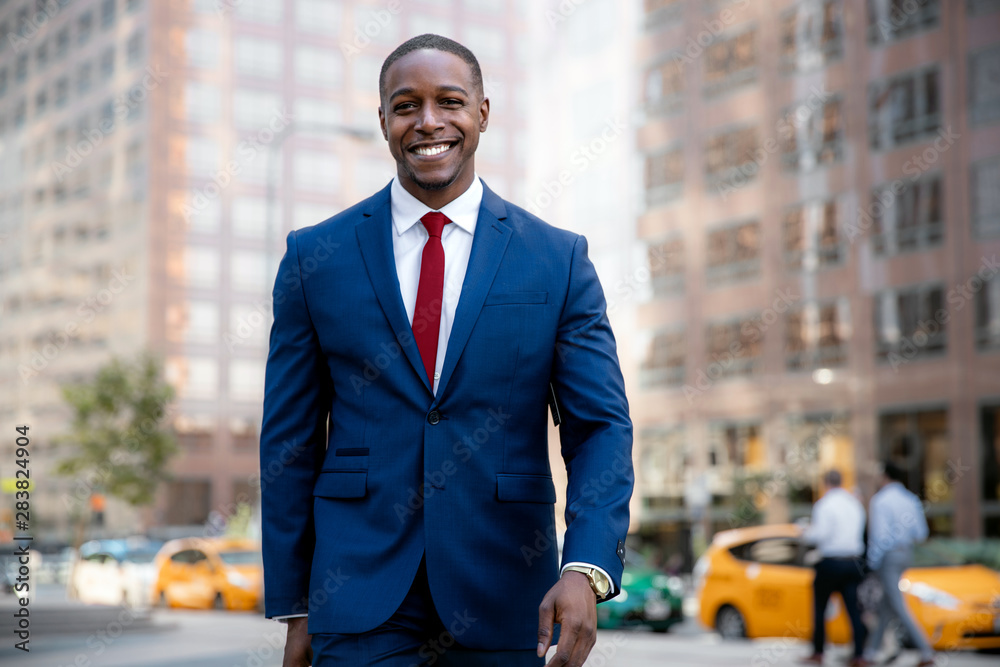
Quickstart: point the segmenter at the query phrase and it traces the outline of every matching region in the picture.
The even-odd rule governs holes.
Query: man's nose
[[[417,118],[416,131],[430,134],[443,126],[443,120],[438,108],[434,105],[425,105],[421,110]]]

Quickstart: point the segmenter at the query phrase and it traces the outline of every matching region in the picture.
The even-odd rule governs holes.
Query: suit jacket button
[[[441,420],[441,416],[438,410],[434,410],[429,413],[427,418],[429,423],[432,425],[438,424]]]

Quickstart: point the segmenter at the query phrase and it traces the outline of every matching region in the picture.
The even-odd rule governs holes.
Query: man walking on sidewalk
[[[803,664],[822,664],[825,641],[825,611],[830,597],[835,591],[841,594],[851,623],[855,650],[849,663],[852,667],[870,664],[862,657],[867,630],[861,619],[856,591],[864,576],[864,541],[865,511],[861,502],[850,492],[842,488],[842,479],[839,470],[830,470],[823,477],[826,493],[814,506],[811,524],[804,534],[805,541],[816,544],[822,557],[815,567],[816,571],[813,586],[814,604],[813,627],[813,654],[799,661]]]
[[[915,621],[906,606],[899,588],[899,582],[903,572],[912,565],[914,544],[922,542],[928,537],[928,528],[922,505],[918,497],[903,486],[903,470],[891,462],[885,462],[879,484],[879,490],[870,501],[868,564],[875,571],[883,592],[879,613],[879,621],[865,655],[871,660],[880,649],[885,631],[890,621],[895,617],[900,621],[920,651],[921,660],[916,667],[928,667],[934,664],[934,653],[923,630]]]

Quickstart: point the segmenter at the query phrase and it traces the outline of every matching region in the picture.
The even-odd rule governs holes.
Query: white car
[[[130,538],[126,540],[100,540],[88,542],[81,546],[79,556],[73,563],[68,582],[69,598],[92,604],[119,605],[135,607],[147,607],[151,605],[151,591],[156,575],[153,561],[160,544],[141,538]]]

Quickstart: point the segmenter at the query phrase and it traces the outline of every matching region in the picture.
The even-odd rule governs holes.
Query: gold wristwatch
[[[571,565],[565,567],[564,571],[573,571],[581,573],[587,577],[591,587],[599,600],[604,600],[611,590],[611,584],[607,577],[600,571],[595,568],[583,566]]]

